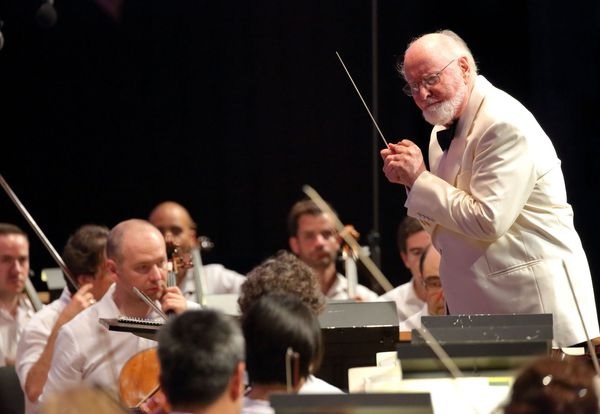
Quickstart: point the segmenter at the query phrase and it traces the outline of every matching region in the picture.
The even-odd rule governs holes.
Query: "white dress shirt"
[[[216,294],[239,293],[241,286],[246,279],[245,276],[227,268],[220,264],[208,264],[202,266],[205,277],[206,291],[204,294]],[[195,295],[196,289],[193,272],[193,268],[187,271],[185,277],[180,285],[180,289],[187,300],[193,301],[197,300]]]
[[[18,301],[16,315],[14,316],[4,309],[0,309],[0,366],[5,366],[7,359],[14,361],[16,358],[17,345],[24,327],[34,314],[35,310],[25,295],[21,295]]]
[[[342,390],[313,375],[309,375],[308,377],[298,392],[298,394],[345,394]]]
[[[45,306],[41,310],[34,314],[23,330],[17,347],[16,358],[16,371],[23,389],[30,369],[38,361],[46,346],[48,339],[59,316],[68,304],[71,298],[71,294],[65,286],[60,297],[51,303]],[[25,396],[25,413],[30,414],[37,412],[39,408],[39,404],[30,402]]]
[[[403,322],[414,314],[420,311],[425,303],[418,297],[413,284],[413,278],[409,282],[402,284],[380,296],[378,299],[382,301],[395,301],[399,322]]]
[[[118,394],[119,375],[123,366],[132,356],[141,351],[158,346],[156,341],[140,337],[128,332],[110,331],[99,323],[99,318],[117,318],[121,315],[113,298],[116,284],[113,284],[99,302],[83,311],[60,329],[56,342],[56,347],[47,381],[42,396],[42,400],[51,394],[82,383],[99,385],[111,392]],[[145,318],[160,320],[158,315],[153,311]],[[188,309],[200,306],[188,301]]]
[[[418,329],[422,327],[421,320],[421,316],[430,316],[427,303],[423,303],[422,308],[417,312],[413,314],[408,318],[400,323],[399,330],[402,332],[408,331],[409,333],[413,329]]]
[[[241,414],[275,414],[274,409],[270,405],[269,401],[265,400],[253,399],[248,397],[244,397],[243,402]]]
[[[326,295],[329,300],[346,300],[350,299],[348,292],[348,283],[347,278],[337,272],[336,279]],[[356,295],[360,297],[363,301],[376,301],[379,295],[362,285],[358,284],[356,286]]]
[[[310,374],[298,392],[298,394],[344,394],[344,392],[338,388]],[[273,414],[275,413],[268,400],[253,399],[248,397],[244,397],[242,410],[242,414]]]

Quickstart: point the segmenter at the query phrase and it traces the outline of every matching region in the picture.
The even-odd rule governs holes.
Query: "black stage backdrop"
[[[403,83],[392,66],[411,37],[446,27],[461,34],[471,47],[483,75],[527,105],[553,140],[561,161],[575,218],[598,287],[600,263],[597,252],[598,213],[592,192],[596,190],[599,147],[597,135],[600,2],[561,2],[506,0],[476,2],[331,0],[251,1],[205,1],[123,0],[121,16],[114,18],[94,0],[56,0],[57,25],[45,30],[35,23],[34,14],[39,3],[33,0],[3,0],[0,4],[5,46],[0,52],[1,111],[0,116],[0,171],[59,252],[71,232],[85,222],[112,225],[126,218],[145,217],[156,203],[169,198],[180,202],[192,212],[201,233],[212,238],[216,246],[204,261],[219,262],[243,273],[280,248],[287,248],[286,215],[291,204],[303,196],[302,185],[309,184],[334,206],[343,222],[355,225],[365,245],[368,233],[380,231],[381,269],[395,285],[408,279],[395,247],[395,230],[404,213],[405,189],[386,182],[376,151],[383,144],[372,136],[372,123],[335,55],[338,50],[368,102],[372,106],[372,67],[377,67],[379,122],[387,139],[413,138],[426,153],[429,128],[414,105],[401,91]],[[0,221],[14,222],[31,231],[7,196],[0,194]],[[32,232],[32,269],[56,266]],[[376,35],[378,59],[373,63],[372,33]]]

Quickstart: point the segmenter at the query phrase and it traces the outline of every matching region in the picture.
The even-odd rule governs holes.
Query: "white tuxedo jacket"
[[[567,203],[565,185],[559,159],[551,142],[531,113],[515,99],[495,87],[479,75],[467,106],[458,123],[455,136],[448,151],[443,153],[437,142],[436,131],[444,127],[434,126],[430,139],[429,150],[430,172],[422,173],[409,191],[406,204],[408,214],[419,219],[431,236],[442,257],[440,271],[450,314],[490,313],[495,314],[528,313],[553,313],[555,344],[566,346],[585,341],[585,336],[566,273],[570,276],[590,337],[600,336],[592,282],[587,260],[578,235],[574,228],[572,207]]]

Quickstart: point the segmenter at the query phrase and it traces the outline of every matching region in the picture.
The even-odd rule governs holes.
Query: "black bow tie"
[[[455,121],[446,129],[437,131],[437,139],[440,146],[443,151],[448,150],[451,142],[454,137],[457,125],[457,121]]]

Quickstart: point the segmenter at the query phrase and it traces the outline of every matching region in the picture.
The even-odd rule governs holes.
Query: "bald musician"
[[[166,201],[157,205],[149,215],[149,221],[161,231],[166,241],[179,247],[184,254],[191,254],[193,250],[200,251],[196,226],[189,213],[183,206],[173,201]],[[196,286],[194,279],[194,271],[201,271],[203,287],[203,294],[239,293],[240,287],[245,280],[244,276],[219,264],[212,264],[202,265],[202,269],[197,268],[200,264],[194,263],[195,268],[183,269],[177,273],[177,283],[186,298],[195,302]]]
[[[179,314],[190,308],[200,306],[186,300],[178,287],[166,287],[167,259],[165,241],[161,233],[149,222],[137,219],[131,219],[120,223],[111,230],[107,242],[107,269],[116,277],[116,281],[108,290],[101,300],[81,313],[61,328],[56,341],[56,348],[62,351],[54,354],[47,382],[42,395],[42,399],[55,392],[80,383],[96,384],[116,393],[118,389],[118,380],[121,369],[130,357],[138,352],[158,345],[155,341],[139,337],[129,332],[109,331],[99,323],[99,318],[117,318],[122,315],[133,317],[160,320],[159,315],[144,301],[135,294],[133,288],[137,288],[152,300],[165,313],[172,312]]]

